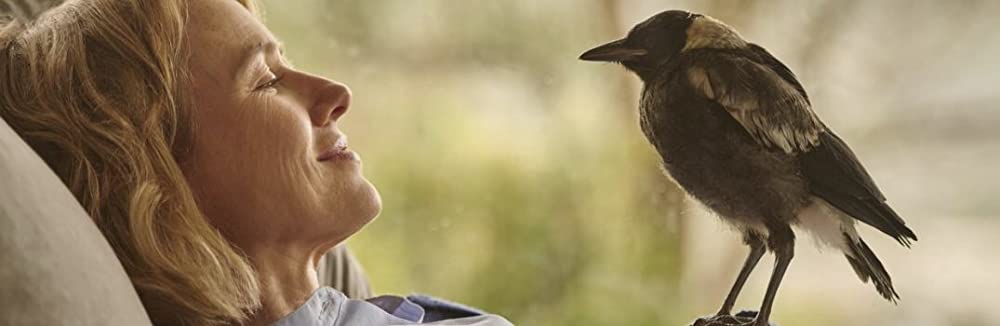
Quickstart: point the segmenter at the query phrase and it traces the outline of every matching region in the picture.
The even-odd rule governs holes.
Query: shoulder
[[[336,326],[359,325],[419,325],[423,318],[416,318],[412,320],[403,319],[387,312],[377,305],[366,301],[347,298],[344,294],[332,288],[324,287],[315,291],[307,301],[295,311],[273,324],[275,326]],[[511,326],[512,324],[502,317],[490,314],[485,314],[474,316],[445,320],[424,324],[428,325],[445,325],[494,326]]]
[[[412,324],[412,322],[396,317],[384,311],[377,306],[364,301],[351,299],[339,291],[328,287],[323,287],[316,290],[304,304],[290,314],[274,323],[273,326],[330,326],[353,325],[399,325]]]
[[[808,96],[805,90],[792,70],[763,47],[753,43],[747,43],[745,47],[728,49],[718,49],[710,48],[694,49],[683,52],[679,55],[677,67],[684,71],[688,71],[693,68],[707,69],[711,68],[722,73],[749,73],[763,76],[776,77],[773,81],[787,83],[808,102]]]
[[[661,69],[663,73],[657,81],[657,84],[671,85],[675,87],[679,85],[688,85],[698,87],[709,78],[723,80],[744,80],[755,75],[760,75],[762,70],[767,67],[756,53],[747,49],[731,49],[697,48],[682,51]]]
[[[484,315],[446,320],[425,324],[426,325],[440,325],[463,326],[513,326],[513,324],[504,318],[497,315],[488,314]]]
[[[682,66],[676,76],[695,90],[695,94],[718,104],[743,126],[761,146],[777,148],[789,154],[809,150],[817,145],[819,134],[825,129],[813,111],[805,92],[789,69],[761,48],[751,44],[744,48],[736,49],[696,49],[679,58]]]

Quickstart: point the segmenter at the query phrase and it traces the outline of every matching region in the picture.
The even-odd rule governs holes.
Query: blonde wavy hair
[[[90,214],[119,257],[154,324],[219,325],[243,322],[260,305],[257,277],[246,257],[219,234],[199,209],[179,166],[184,160],[191,133],[187,53],[184,37],[187,16],[185,0],[71,0],[31,21],[0,19],[0,115],[53,169]],[[252,0],[235,0],[254,12]]]

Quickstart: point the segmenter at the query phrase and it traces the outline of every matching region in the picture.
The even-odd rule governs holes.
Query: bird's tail
[[[871,250],[865,242],[859,237],[853,237],[846,233],[844,233],[849,250],[845,252],[845,256],[852,267],[860,279],[866,283],[870,279],[879,293],[886,299],[894,303],[900,298],[893,286],[891,278],[881,262]]]

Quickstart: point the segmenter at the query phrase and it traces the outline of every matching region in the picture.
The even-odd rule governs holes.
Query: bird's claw
[[[761,326],[774,325],[772,324],[768,324],[758,325],[758,321],[756,320],[757,312],[745,310],[740,312],[735,315],[721,314],[709,317],[704,317],[696,319],[691,326]]]

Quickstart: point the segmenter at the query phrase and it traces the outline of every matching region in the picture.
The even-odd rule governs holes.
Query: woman
[[[321,256],[371,221],[380,211],[380,199],[374,187],[362,176],[359,156],[348,148],[347,138],[337,127],[350,108],[351,94],[345,85],[294,69],[282,58],[279,43],[254,15],[250,0],[70,0],[31,22],[7,21],[0,31],[0,114],[66,183],[94,219],[124,265],[154,323],[162,325],[278,324],[283,325],[407,324],[430,320],[427,309],[438,309],[445,316],[468,316],[441,322],[450,325],[508,325],[502,318],[427,299],[381,298],[372,303],[348,299],[340,292],[318,286],[316,264]]]

